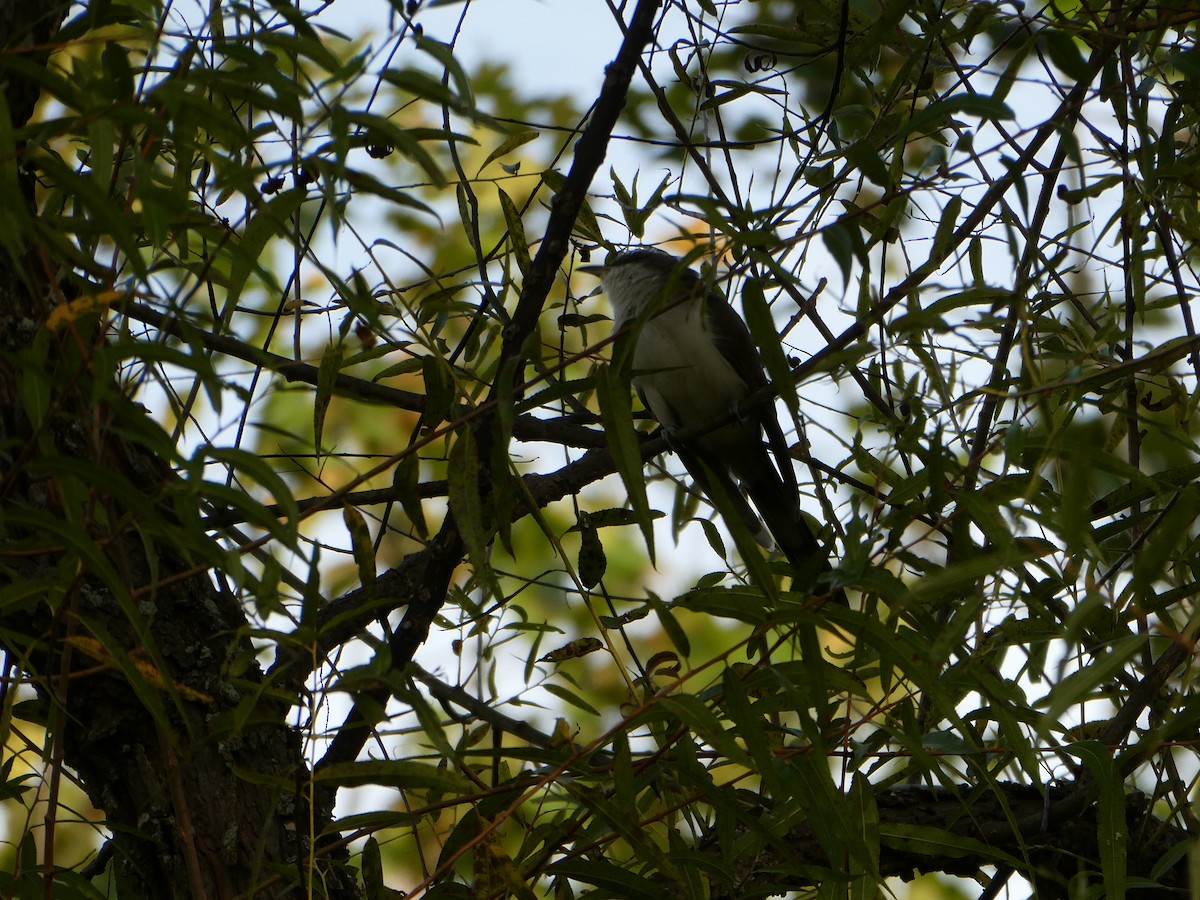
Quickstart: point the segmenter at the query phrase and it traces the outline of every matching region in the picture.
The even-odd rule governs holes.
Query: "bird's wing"
[[[725,299],[715,291],[708,291],[706,299],[706,316],[710,333],[717,348],[746,383],[749,390],[754,391],[768,383],[756,347],[746,324]]]
[[[756,346],[745,322],[723,297],[714,291],[709,291],[706,302],[706,313],[714,343],[722,354],[743,378],[749,391],[756,391],[768,383]],[[772,403],[765,403],[754,414],[765,431],[776,464],[785,484],[799,506],[799,485],[787,446],[787,442]]]
[[[769,550],[776,545],[769,529],[751,507],[730,474],[728,467],[698,446],[678,446],[675,451],[696,485],[729,523],[728,511],[732,511],[746,528],[755,542]],[[719,491],[714,490],[714,486],[719,487]]]

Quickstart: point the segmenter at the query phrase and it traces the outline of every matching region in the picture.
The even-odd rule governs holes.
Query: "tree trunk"
[[[66,304],[88,296],[38,226],[36,140],[18,131],[32,115],[40,90],[26,69],[7,66],[1,81],[8,106],[4,142],[17,130],[15,146],[0,147],[3,213],[0,221],[0,592],[3,648],[38,692],[51,744],[51,761],[75,771],[112,835],[101,861],[110,854],[121,897],[303,897],[311,876],[307,773],[298,732],[285,722],[295,697],[265,685],[249,636],[248,622],[232,592],[218,588],[208,571],[223,550],[202,533],[193,500],[191,520],[178,502],[181,485],[169,462],[173,450],[169,436],[118,389],[103,316]],[[69,6],[0,0],[0,54],[45,66]],[[337,868],[320,873],[320,895],[357,896]],[[43,844],[43,878],[52,878],[53,826]],[[313,818],[318,829],[330,819],[326,809]]]

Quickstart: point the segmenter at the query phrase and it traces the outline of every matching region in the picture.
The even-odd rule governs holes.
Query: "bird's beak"
[[[607,265],[586,265],[584,266],[578,266],[575,271],[594,275],[597,277],[602,277],[609,268]]]

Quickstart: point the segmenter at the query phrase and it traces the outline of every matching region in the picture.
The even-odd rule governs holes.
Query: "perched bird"
[[[771,537],[794,568],[810,582],[830,567],[823,549],[801,515],[797,480],[773,403],[765,403],[710,431],[683,441],[673,438],[678,432],[727,417],[747,396],[768,383],[748,327],[719,292],[675,256],[653,249],[636,249],[618,254],[609,264],[581,266],[578,270],[598,276],[614,310],[614,334],[628,327],[634,344],[632,352],[633,384],[644,405],[660,423],[690,475],[719,510],[723,499],[760,544],[771,549]],[[763,438],[764,432],[772,447],[769,453]],[[747,494],[757,510],[757,516],[746,499]]]

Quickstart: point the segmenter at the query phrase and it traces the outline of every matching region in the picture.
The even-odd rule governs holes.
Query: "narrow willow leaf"
[[[382,861],[378,840],[373,836],[368,836],[362,850],[360,869],[362,874],[363,884],[366,895],[373,898],[384,896],[384,882]]]
[[[487,542],[478,476],[480,471],[477,446],[473,431],[469,427],[461,429],[451,451],[448,470],[449,498],[450,507],[472,560],[477,568],[483,570],[487,568]]]
[[[641,856],[653,862],[663,877],[677,882],[679,878],[677,867],[665,853],[656,840],[643,826],[639,816],[630,815],[630,808],[616,804],[605,794],[576,782],[569,782],[565,786],[588,808],[597,816],[602,819]],[[674,895],[669,891],[668,896]]]
[[[791,793],[784,787],[774,756],[774,741],[769,738],[765,729],[763,715],[753,705],[741,677],[733,668],[724,670],[722,684],[722,697],[725,711],[731,723],[731,729],[738,737],[754,762],[753,768],[773,797],[782,799]]]
[[[643,237],[646,223],[652,214],[661,204],[664,192],[673,179],[674,175],[668,172],[648,199],[645,204],[627,214],[626,218],[634,235],[639,238]]]
[[[887,167],[879,155],[878,151],[870,144],[866,142],[857,142],[846,149],[848,161],[874,183],[887,190],[891,185],[891,177]]]
[[[425,391],[426,403],[424,414],[424,424],[428,427],[434,427],[449,419],[455,395],[455,388],[453,374],[448,363],[437,355],[426,355],[421,358],[421,366]]]
[[[984,120],[1004,121],[1014,119],[1014,113],[1000,98],[981,94],[963,93],[932,103],[906,120],[896,139],[901,140],[912,134],[925,134],[938,131],[947,126],[951,117],[958,114],[974,116]]]
[[[319,366],[313,408],[314,445],[318,453],[321,452],[324,421],[332,398],[337,377],[340,373],[345,351],[344,343],[339,342],[327,348]]]
[[[599,889],[602,896],[620,897],[624,900],[660,900],[664,896],[661,884],[636,874],[603,859],[588,859],[570,857],[549,866],[548,873],[554,876],[568,878]]]
[[[821,235],[826,247],[833,257],[843,275],[844,282],[848,284],[853,271],[853,264],[856,258],[861,258],[863,251],[862,238],[858,228],[843,218],[822,230]]]
[[[1174,503],[1165,511],[1140,552],[1134,558],[1133,572],[1134,582],[1146,596],[1154,596],[1153,583],[1169,570],[1181,546],[1187,547],[1190,537],[1189,530],[1200,511],[1200,492],[1193,483],[1176,494]]]
[[[472,85],[469,78],[453,54],[452,46],[422,35],[417,40],[418,48],[434,57],[444,67],[452,82],[461,101],[474,109],[475,101]]]
[[[1067,31],[1054,28],[1046,28],[1038,33],[1050,59],[1071,81],[1082,81],[1088,77],[1088,66],[1080,50],[1080,43]],[[1121,896],[1110,894],[1108,896]]]
[[[298,58],[310,60],[331,73],[339,73],[343,68],[337,56],[323,44],[318,33],[308,21],[303,12],[291,4],[275,0],[270,4],[275,12],[287,21],[289,29],[276,28],[265,29],[258,39],[268,44],[267,38],[277,41],[288,41],[279,45],[290,55],[296,54]]]
[[[737,741],[739,736],[744,736],[738,728],[730,728],[727,723],[717,717],[705,702],[696,697],[681,693],[661,697],[658,702],[687,727],[698,740],[710,745],[729,762],[753,770],[756,763]]]
[[[518,267],[523,276],[527,274],[531,263],[531,259],[526,235],[519,211],[512,199],[503,189],[497,188],[501,208],[509,235],[509,239]]]
[[[728,86],[727,89],[704,101],[701,107],[702,110],[710,110],[736,100],[748,94],[763,96],[780,95],[786,93],[780,89],[769,87],[761,83],[735,82],[724,81],[711,83],[716,87]]]
[[[492,150],[477,171],[477,175],[491,163],[505,156],[521,146],[540,137],[540,131],[530,129],[519,131],[510,135]]]
[[[433,156],[412,133],[389,118],[364,111],[351,110],[346,112],[350,123],[369,130],[373,137],[389,144],[420,167],[424,171],[435,186],[444,187],[447,182],[444,172]],[[408,82],[411,87],[426,87],[438,94],[449,95],[444,86],[424,73],[407,72],[412,77]],[[384,78],[395,84],[398,80],[389,73],[384,73]]]
[[[1101,651],[1084,666],[1062,679],[1050,696],[1050,702],[1043,716],[1042,727],[1048,733],[1054,733],[1068,709],[1095,696],[1104,694],[1103,685],[1113,679],[1117,678],[1134,657],[1143,652],[1144,644],[1138,636],[1132,635],[1126,638],[1108,642],[1107,652]]]
[[[657,616],[664,631],[681,656],[686,657],[691,654],[691,645],[686,633],[669,606],[663,602],[659,596],[652,592],[647,592],[649,603]]]
[[[984,842],[930,826],[894,824],[882,824],[880,828],[880,843],[885,846],[929,857],[971,858],[994,863],[1004,863],[1020,870],[1023,864],[1019,859]]]
[[[288,484],[271,465],[256,453],[232,447],[222,447],[206,445],[197,451],[197,456],[223,463],[247,475],[259,485],[269,491],[272,499],[279,507],[279,511],[269,515],[277,521],[281,519],[293,526],[299,517],[299,508]],[[244,506],[258,505],[250,497]],[[284,534],[277,533],[277,537],[289,540]]]
[[[427,73],[412,69],[386,70],[381,74],[385,80],[399,89],[403,93],[425,100],[437,106],[445,106],[457,113],[477,119],[484,119],[467,98],[462,98],[439,79]]]
[[[558,684],[547,682],[541,686],[547,691],[572,706],[597,716],[600,715],[599,711],[580,696],[574,692]]]
[[[253,271],[257,271],[267,279],[272,279],[269,271],[263,264],[265,247],[273,237],[285,237],[289,234],[290,221],[307,197],[307,191],[301,188],[291,188],[273,197],[258,208],[242,230],[241,239],[231,243],[229,248],[232,258],[229,277],[229,288],[226,306],[231,309],[235,307]]]
[[[764,624],[768,618],[768,609],[761,593],[747,588],[704,587],[691,590],[682,595],[676,600],[676,604],[687,610],[713,616],[733,619],[757,626]]]
[[[618,471],[625,485],[633,511],[636,516],[651,559],[654,560],[653,517],[648,503],[641,452],[633,422],[631,392],[628,383],[616,377],[609,367],[601,365],[595,369],[596,389],[604,422],[606,439]]]
[[[372,194],[395,204],[412,208],[440,220],[433,208],[416,198],[412,192],[399,190],[379,180],[370,174],[359,170],[347,168],[342,172],[341,177],[349,186],[359,193]]]
[[[961,195],[955,194],[946,205],[938,224],[929,258],[935,260],[940,260],[944,258],[949,248],[950,239],[953,233],[955,225],[961,213],[963,203]]]
[[[848,895],[851,900],[873,900],[880,895],[882,883],[879,867],[879,832],[880,820],[875,798],[875,786],[860,772],[855,775],[846,798],[848,818],[851,826],[857,826],[857,835],[866,851],[865,856],[869,863],[851,884]]]
[[[598,584],[604,576],[607,565],[607,560],[602,542],[595,527],[591,523],[587,514],[581,514],[579,523],[581,538],[581,544],[578,559],[578,573],[581,583],[587,588],[591,588]]]
[[[451,769],[408,760],[365,759],[349,763],[337,763],[317,768],[313,774],[313,782],[337,785],[341,787],[368,785],[381,785],[399,788],[420,790],[433,789],[444,793],[460,795],[470,792],[474,786],[463,776]]]
[[[350,537],[351,549],[358,571],[361,585],[369,591],[374,588],[376,574],[376,562],[374,544],[368,526],[360,511],[355,507],[347,505],[343,507],[343,519]]]
[[[633,772],[633,763],[627,734],[622,731],[615,735],[612,743],[613,761],[612,769],[613,785],[613,797],[619,807],[629,810],[637,809],[638,780]]]
[[[791,370],[760,281],[755,278],[747,278],[742,289],[743,310],[751,335],[759,349],[764,366],[779,394],[793,415],[798,415],[799,405]]]
[[[1127,887],[1127,830],[1125,792],[1122,777],[1111,750],[1096,741],[1086,741],[1065,746],[1064,751],[1082,760],[1097,782],[1097,837],[1106,897],[1125,897]]]
[[[402,508],[420,539],[426,539],[429,533],[419,489],[420,467],[420,460],[416,452],[411,451],[404,454],[397,463],[393,476],[393,488],[397,495]]]

